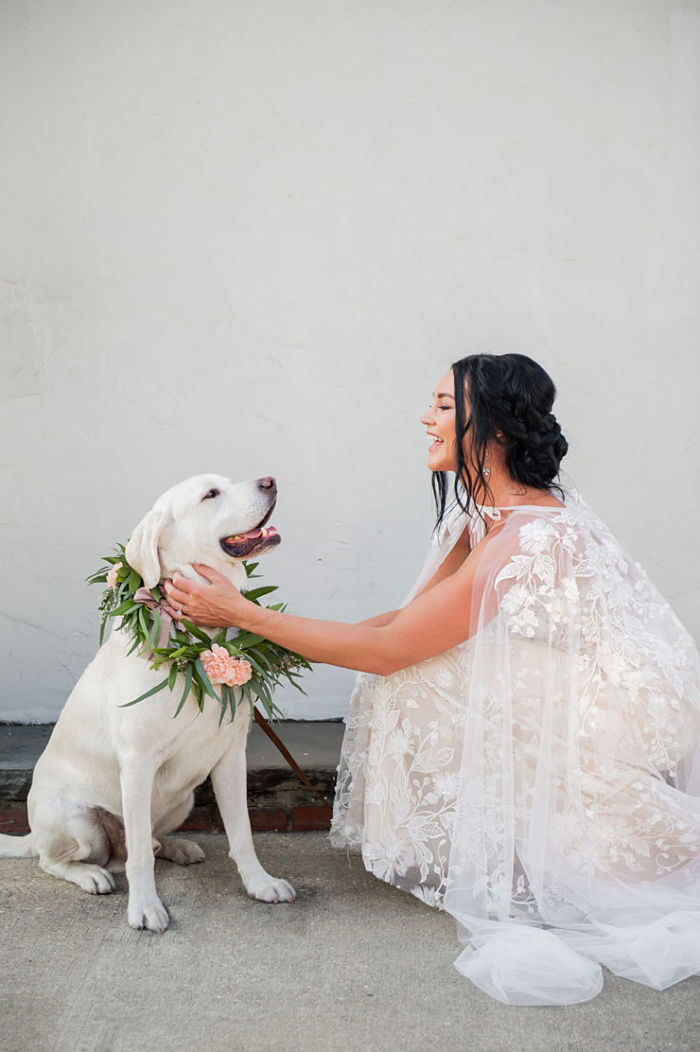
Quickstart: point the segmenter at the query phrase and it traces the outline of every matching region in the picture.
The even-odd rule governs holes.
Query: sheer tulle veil
[[[465,947],[455,963],[459,971],[492,996],[508,1004],[566,1005],[591,999],[603,985],[601,966],[659,990],[700,971],[700,796],[700,671],[696,647],[662,596],[574,489],[566,489],[564,507],[516,507],[491,511],[494,527],[479,564],[472,599],[470,640],[423,669],[397,674],[396,691],[418,682],[424,699],[431,676],[438,696],[442,671],[458,668],[460,720],[452,741],[455,793],[449,820],[449,856],[438,902],[456,918]],[[407,603],[433,575],[468,524],[475,542],[484,522],[451,507]],[[354,746],[351,733],[344,765],[354,778],[366,816],[372,763],[384,762],[373,745]],[[383,722],[391,702],[392,678],[360,677],[355,713],[372,708],[372,691],[380,691]],[[348,776],[334,818],[338,843],[347,824],[351,795]],[[403,833],[405,874],[417,872],[416,855]],[[400,863],[373,870],[403,887]],[[393,808],[411,830],[409,808]],[[368,743],[379,707],[366,719]],[[396,773],[382,793],[399,792]]]

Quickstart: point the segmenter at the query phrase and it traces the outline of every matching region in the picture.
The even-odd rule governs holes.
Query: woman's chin
[[[427,465],[429,469],[434,472],[454,472],[456,469],[456,464],[448,457],[439,451],[437,452],[428,454]]]

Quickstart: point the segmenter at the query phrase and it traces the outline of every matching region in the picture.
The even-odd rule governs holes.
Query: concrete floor
[[[113,895],[94,898],[41,872],[34,861],[0,861],[0,1047],[3,1052],[182,1052],[193,1049],[233,1052],[378,1052],[470,1049],[487,1052],[696,1052],[700,1047],[700,979],[691,979],[661,994],[606,973],[605,990],[590,1003],[569,1008],[507,1008],[485,996],[458,974],[451,964],[459,950],[453,920],[367,875],[359,859],[333,850],[324,833],[258,834],[255,843],[264,866],[294,883],[299,897],[294,905],[268,906],[250,901],[243,892],[222,835],[194,836],[208,854],[206,864],[185,868],[157,861],[159,894],[171,912],[172,928],[162,936],[130,930],[125,921],[126,895],[123,875]]]

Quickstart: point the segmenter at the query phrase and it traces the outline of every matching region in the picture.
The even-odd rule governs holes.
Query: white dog
[[[248,704],[239,704],[234,721],[219,724],[220,708],[213,699],[205,700],[202,713],[191,694],[177,718],[171,718],[183,686],[180,675],[173,693],[166,689],[132,707],[121,707],[163,679],[163,671],[153,672],[146,657],[128,651],[133,642],[128,633],[114,629],[71,693],[36,768],[28,800],[30,834],[23,837],[0,836],[0,857],[37,857],[44,872],[74,882],[88,892],[102,894],[114,890],[113,872],[126,871],[129,888],[128,921],[132,927],[164,932],[170,919],[158,896],[154,878],[154,854],[182,865],[204,860],[202,849],[193,842],[163,836],[180,826],[193,806],[193,789],[210,774],[234,861],[249,895],[267,902],[293,901],[295,894],[290,884],[266,873],[255,855],[247,809],[245,745],[249,723]],[[274,528],[263,530],[276,502],[276,484],[271,477],[235,484],[220,475],[200,475],[188,479],[166,491],[137,526],[126,548],[127,559],[149,589],[177,570],[192,579],[199,579],[191,564],[198,561],[216,568],[240,589],[247,578],[241,560],[276,545],[280,539]]]

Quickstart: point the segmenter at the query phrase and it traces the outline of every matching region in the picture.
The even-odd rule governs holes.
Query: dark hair
[[[522,485],[552,491],[561,489],[554,480],[558,478],[560,462],[568,450],[568,444],[551,410],[556,392],[555,386],[546,371],[527,356],[519,354],[474,354],[455,362],[451,367],[454,374],[457,466],[454,490],[456,502],[468,513],[474,505],[487,503],[492,497],[484,470],[488,443],[495,441],[504,446],[506,467],[513,478]],[[431,480],[438,515],[436,529],[442,521],[447,504],[448,484],[446,472],[434,472]],[[467,418],[465,394],[469,397],[470,412]],[[467,434],[469,452],[467,461],[464,448]]]

